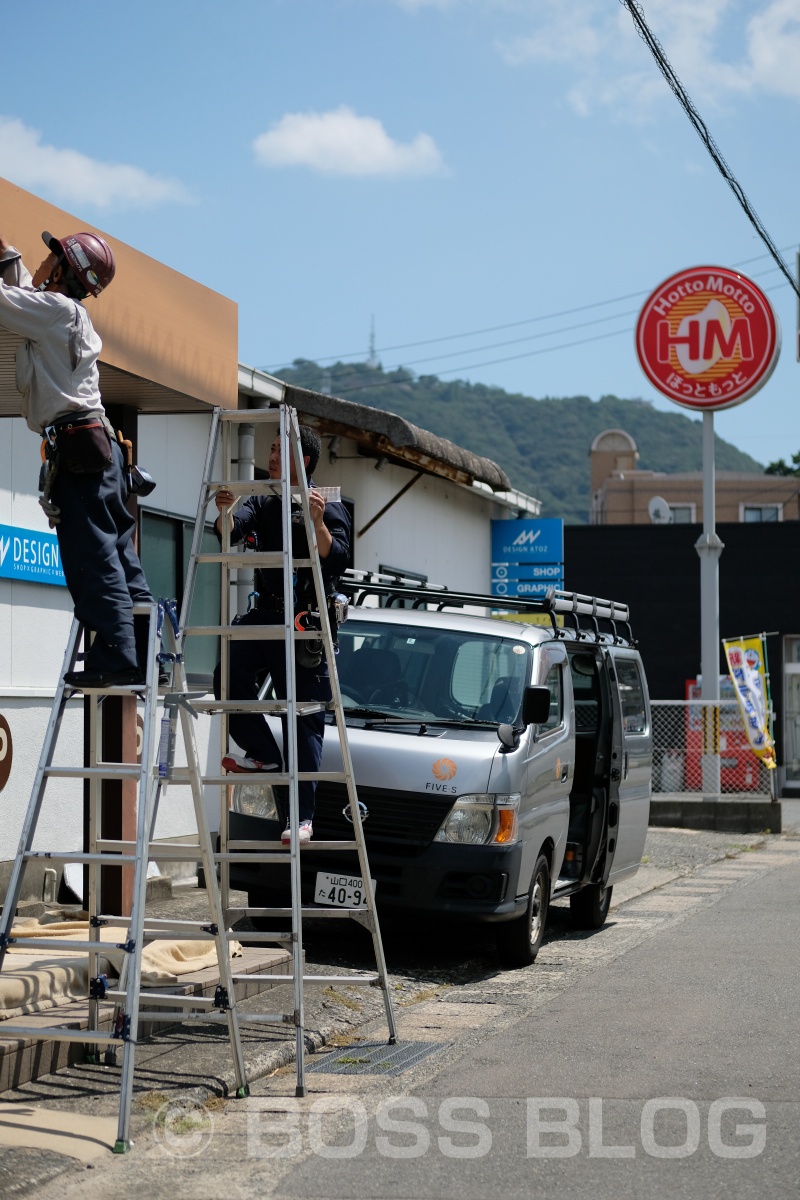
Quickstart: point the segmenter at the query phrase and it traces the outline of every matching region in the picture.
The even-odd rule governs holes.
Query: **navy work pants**
[[[257,641],[238,641],[232,639],[229,644],[229,699],[254,700],[258,698],[257,674],[270,672],[276,696],[280,699],[286,699],[286,681],[285,644],[283,640]],[[282,764],[281,752],[265,718],[261,713],[233,714],[229,718],[229,734],[248,756],[267,764]],[[298,771],[318,771],[321,763],[325,723],[324,711],[297,718]],[[327,702],[331,697],[330,684],[324,659],[319,667],[311,669],[295,665],[297,700],[315,700]],[[314,809],[315,781],[299,782],[299,820],[312,820]],[[255,609],[241,616],[240,623],[250,625],[268,625],[283,624],[283,614]],[[221,691],[221,667],[218,663],[214,676],[214,694],[219,699]],[[287,719],[285,713],[281,717],[284,747],[287,745]],[[280,817],[286,818],[285,810]]]
[[[62,566],[77,618],[96,633],[84,665],[88,669],[109,670],[144,669],[146,665],[147,621],[138,621],[134,626],[133,605],[152,603],[152,597],[133,543],[135,521],[126,508],[127,489],[122,448],[112,439],[112,462],[103,472],[74,475],[60,466],[51,491],[52,500],[61,509],[61,519],[56,527]],[[141,652],[137,659],[137,639]]]

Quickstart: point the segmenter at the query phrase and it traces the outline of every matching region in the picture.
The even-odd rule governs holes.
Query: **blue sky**
[[[652,399],[660,409],[674,407],[647,383],[635,357],[633,333],[638,308],[658,282],[682,268],[704,263],[740,268],[770,295],[783,327],[783,351],[776,372],[756,398],[716,416],[717,433],[765,462],[800,450],[800,366],[796,359],[796,301],[660,74],[620,0],[190,0],[140,0],[136,5],[42,0],[4,12],[3,100],[0,104],[0,173],[239,302],[241,361],[276,371],[297,357],[364,360],[374,317],[376,348],[383,365],[492,384],[537,397],[605,394]],[[644,14],[747,195],[793,270],[800,232],[797,123],[800,110],[800,0],[643,0]]]

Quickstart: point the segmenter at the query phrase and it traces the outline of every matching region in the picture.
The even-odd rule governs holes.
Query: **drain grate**
[[[427,1056],[444,1047],[442,1043],[410,1041],[393,1045],[382,1043],[366,1043],[329,1053],[307,1067],[308,1073],[322,1073],[352,1075],[364,1074],[397,1075],[411,1068]]]

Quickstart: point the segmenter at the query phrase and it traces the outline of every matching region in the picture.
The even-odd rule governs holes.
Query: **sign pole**
[[[704,411],[703,416],[703,533],[694,546],[700,558],[701,578],[701,657],[703,720],[702,784],[704,795],[709,798],[720,798],[719,720],[719,559],[724,546],[715,530],[715,455],[713,411]]]

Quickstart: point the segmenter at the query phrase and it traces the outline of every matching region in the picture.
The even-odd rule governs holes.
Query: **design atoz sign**
[[[751,280],[726,268],[703,266],[680,271],[662,283],[647,300],[637,321],[636,346],[640,364],[650,382],[673,402],[696,411],[713,411],[732,407],[750,398],[768,379],[776,365],[780,349],[780,326],[768,298]]]

